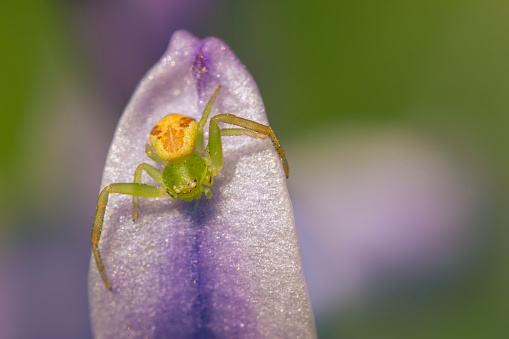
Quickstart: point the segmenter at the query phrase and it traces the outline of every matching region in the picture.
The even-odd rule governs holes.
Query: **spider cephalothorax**
[[[133,222],[137,219],[139,211],[139,196],[152,197],[159,197],[167,194],[173,199],[179,198],[185,201],[189,201],[200,198],[203,192],[209,200],[212,196],[211,190],[207,186],[212,186],[214,177],[222,168],[222,151],[221,136],[233,136],[246,135],[257,138],[270,138],[280,157],[287,178],[289,174],[289,167],[283,149],[271,128],[251,120],[244,119],[231,114],[218,114],[210,120],[208,146],[204,148],[204,127],[210,113],[212,106],[220,91],[220,86],[218,86],[205,106],[202,116],[199,122],[192,118],[181,114],[174,113],[167,115],[157,122],[151,131],[149,137],[151,144],[146,146],[146,153],[148,157],[165,166],[162,172],[156,168],[146,163],[142,163],[135,170],[133,183],[112,183],[105,187],[99,195],[92,233],[92,247],[95,260],[102,279],[106,287],[111,290],[112,286],[106,275],[98,246],[108,198],[110,193],[128,194],[133,196]],[[161,185],[159,187],[141,183],[141,175],[143,170],[151,177]],[[220,122],[236,125],[242,128],[226,128],[220,129]]]
[[[163,171],[163,183],[170,192],[174,192],[178,198],[187,201],[201,197],[201,192],[205,192],[208,197],[209,189],[201,185],[211,185],[211,176],[208,170],[208,166],[204,158],[197,154],[193,153],[169,163],[165,167]]]

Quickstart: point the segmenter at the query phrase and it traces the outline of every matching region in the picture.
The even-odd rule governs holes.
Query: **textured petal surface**
[[[301,265],[300,250],[295,228],[293,212],[281,163],[270,140],[241,137],[223,137],[224,168],[214,179],[213,200],[200,199],[192,202],[172,201],[168,198],[140,198],[140,217],[135,223],[131,220],[132,200],[130,196],[111,194],[106,213],[100,247],[107,273],[113,285],[113,292],[108,291],[102,283],[93,259],[90,264],[89,294],[93,332],[97,338],[143,337],[198,338],[316,338],[314,321]],[[115,182],[132,182],[135,168],[141,162],[154,163],[143,154],[150,130],[161,117],[171,112],[182,113],[199,119],[204,106],[216,86],[220,84],[222,88],[211,114],[230,113],[267,124],[264,106],[255,83],[248,72],[224,42],[215,38],[198,39],[183,30],[175,33],[164,56],[148,73],[137,88],[118,125],[103,174],[102,187]],[[142,180],[147,183],[155,183],[145,174]]]

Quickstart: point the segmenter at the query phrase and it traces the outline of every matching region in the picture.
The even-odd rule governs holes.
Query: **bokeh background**
[[[90,338],[86,284],[90,250],[91,225],[103,166],[117,120],[141,76],[160,58],[174,30],[184,28],[200,37],[217,36],[229,44],[257,81],[271,123],[286,151],[293,172],[288,181],[302,245],[303,262],[320,338],[504,338],[508,336],[509,230],[509,132],[509,3],[502,1],[449,0],[403,1],[310,1],[110,0],[36,1],[22,0],[4,4],[0,13],[0,179],[0,338]]]

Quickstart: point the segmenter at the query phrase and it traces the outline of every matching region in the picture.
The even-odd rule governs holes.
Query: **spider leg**
[[[201,192],[203,192],[206,196],[206,197],[209,201],[212,197],[212,193],[211,190],[207,187],[202,186],[201,188]]]
[[[215,116],[210,120],[209,129],[209,140],[207,157],[209,157],[211,162],[211,172],[214,177],[222,168],[222,152],[221,135],[237,135],[238,131],[228,132],[221,132],[219,125],[220,122],[226,123],[238,126],[254,132],[268,136],[271,140],[280,157],[287,179],[289,175],[289,167],[283,150],[279,142],[272,129],[268,126],[258,123],[254,121],[238,117],[232,114],[220,114]],[[244,134],[252,136],[250,133],[242,133]]]
[[[212,108],[212,106],[216,99],[222,86],[217,86],[217,87],[207,103],[202,114],[202,116],[198,124],[197,131],[196,153],[201,155],[204,149],[204,127],[207,121]]]
[[[162,184],[163,182],[162,175],[160,171],[154,167],[146,163],[141,163],[136,169],[134,175],[134,183],[140,184],[141,180],[142,170],[145,170],[149,176],[158,182]],[[132,217],[133,221],[136,221],[138,216],[139,210],[139,199],[137,195],[133,195],[133,212]]]
[[[251,130],[240,128],[222,128],[221,130],[220,128],[221,136],[235,136],[246,135],[252,137],[264,139],[264,138],[268,138],[268,135],[256,132]]]
[[[220,130],[220,135],[223,136],[238,136],[245,135],[257,138],[262,138],[260,139],[268,138],[268,136],[254,131],[241,128],[223,128],[221,129]],[[209,147],[209,146],[206,147],[204,158],[209,166],[211,163]],[[211,170],[209,167],[209,172],[211,172]]]
[[[152,145],[148,144],[146,144],[145,149],[145,153],[148,157],[156,162],[161,164],[163,165],[167,165],[168,163],[168,161],[164,160],[161,158],[159,156],[156,152]]]
[[[100,254],[98,245],[100,238],[108,197],[110,193],[116,193],[141,196],[150,197],[159,197],[167,194],[165,186],[157,187],[145,184],[131,183],[115,183],[107,186],[102,190],[98,198],[97,207],[93,225],[91,240],[92,240],[92,248],[97,267],[105,286],[110,290],[112,290],[112,286],[106,275],[103,263]]]

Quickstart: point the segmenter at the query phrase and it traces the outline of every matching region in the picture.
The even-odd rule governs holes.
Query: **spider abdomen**
[[[192,153],[196,144],[197,130],[197,121],[190,117],[180,114],[172,113],[159,120],[150,132],[149,138],[152,145],[155,149],[158,155],[164,160],[174,160],[190,154]]]

